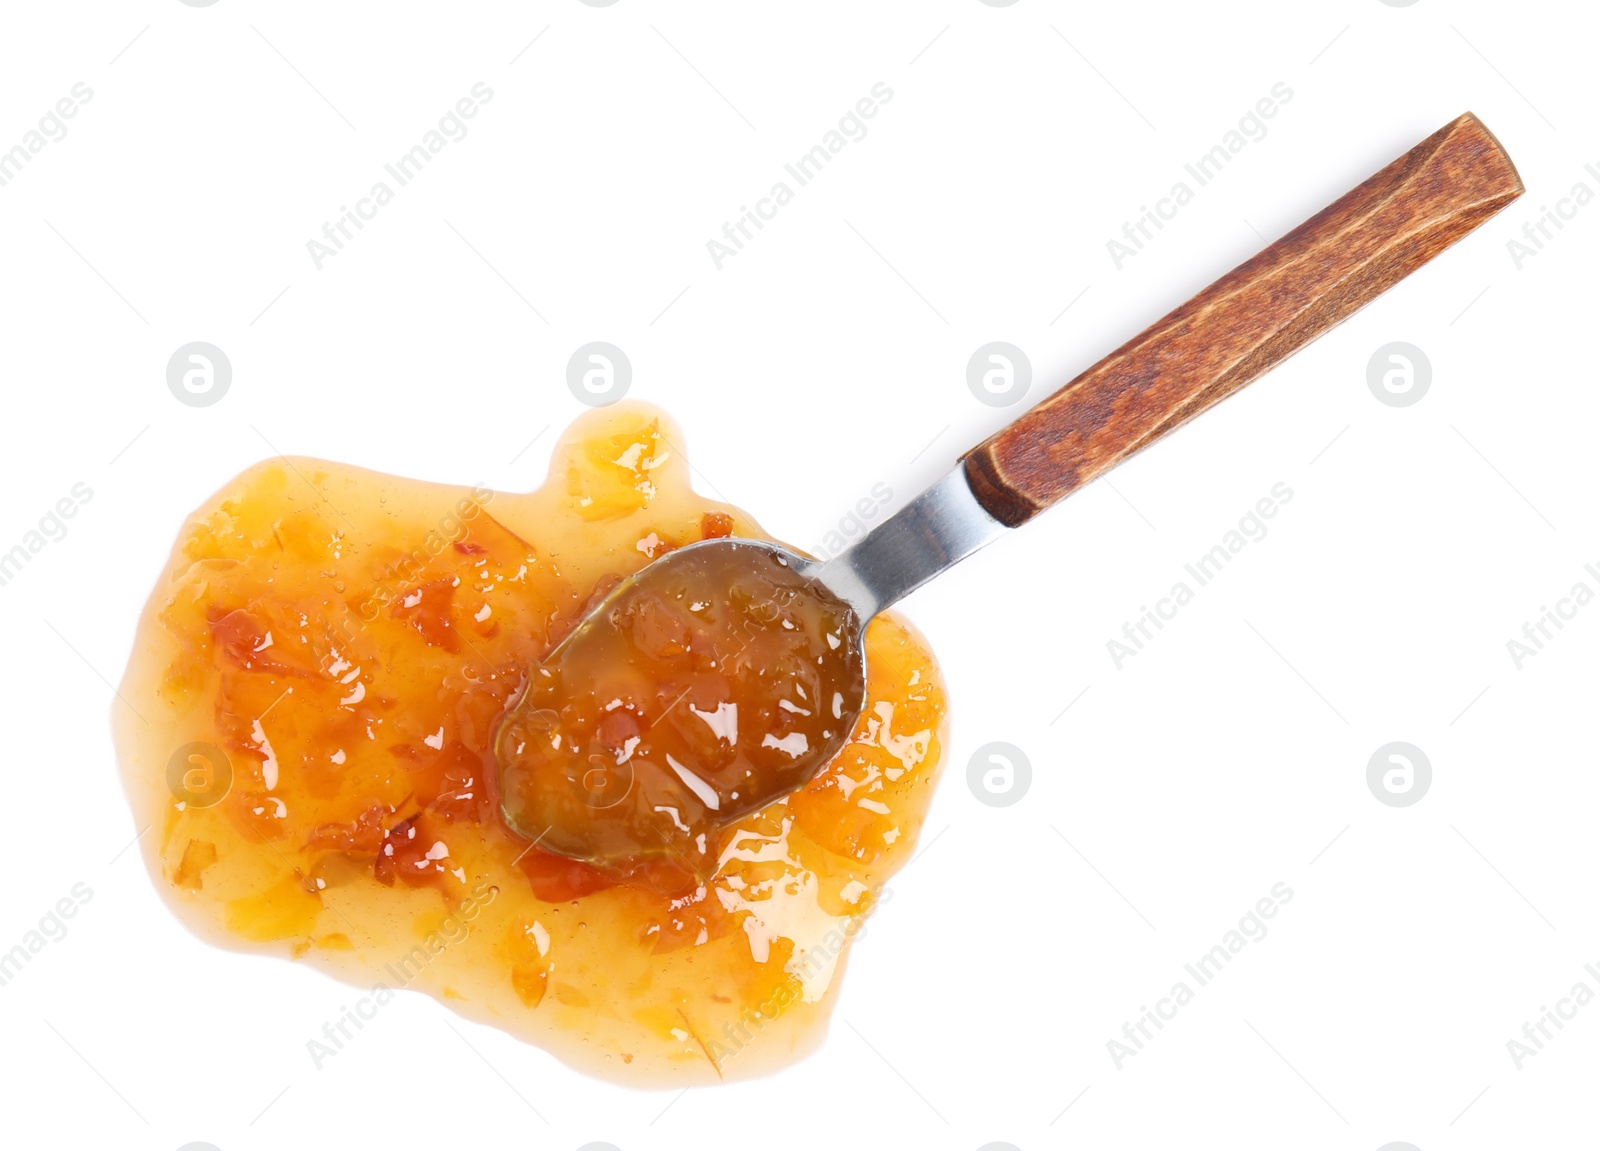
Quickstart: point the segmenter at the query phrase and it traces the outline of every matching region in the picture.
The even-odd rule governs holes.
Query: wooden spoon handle
[[[1522,182],[1500,143],[1475,115],[1467,112],[1112,353],[964,456],[965,471],[974,496],[993,517],[1010,526],[1017,526],[1254,380],[1481,224],[1524,192]]]

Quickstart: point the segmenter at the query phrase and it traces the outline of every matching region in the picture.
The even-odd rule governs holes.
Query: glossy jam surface
[[[556,448],[547,484],[523,495],[421,483],[310,459],[270,460],[237,477],[191,519],[144,614],[114,717],[124,777],[153,878],[183,922],[215,943],[310,961],[382,1000],[400,988],[424,991],[465,1015],[500,1027],[595,1075],[647,1085],[705,1082],[771,1072],[819,1041],[850,943],[879,903],[884,883],[913,853],[940,764],[946,703],[933,659],[916,634],[891,615],[866,631],[865,706],[840,751],[798,790],[725,822],[692,875],[672,863],[623,876],[538,848],[502,820],[494,742],[537,667],[598,594],[667,551],[708,538],[761,535],[748,517],[693,493],[676,431],[656,412],[620,404],[583,417]],[[793,693],[739,689],[771,706],[740,714],[739,731],[784,739],[816,716],[778,717],[822,688],[796,670]],[[731,776],[706,781],[719,803],[738,789]],[[673,736],[727,754],[692,725]],[[668,645],[653,649],[673,675],[685,673]],[[634,710],[656,706],[646,684]]]
[[[766,546],[723,539],[671,552],[609,594],[553,653],[530,671],[528,689],[500,727],[497,743],[503,811],[510,825],[544,849],[591,863],[619,879],[633,878],[645,864],[658,883],[675,870],[689,889],[713,875],[726,846],[727,828],[808,782],[833,757],[850,733],[861,705],[864,681],[854,612]]]

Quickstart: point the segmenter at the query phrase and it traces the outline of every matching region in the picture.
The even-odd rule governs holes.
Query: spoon
[[[807,783],[847,742],[865,705],[865,628],[873,617],[965,557],[1022,524],[1263,374],[1477,227],[1523,193],[1514,164],[1487,128],[1468,112],[1113,352],[971,451],[949,473],[841,554],[821,561],[764,541],[714,538],[669,552],[607,592],[529,675],[529,685],[505,716],[496,738],[502,814],[510,827],[545,851],[582,861],[621,879],[650,872],[692,884],[716,871],[724,828]]]

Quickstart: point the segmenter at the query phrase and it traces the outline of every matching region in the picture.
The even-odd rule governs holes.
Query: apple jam
[[[947,713],[936,665],[919,636],[891,614],[867,628],[864,663],[833,683],[806,662],[844,626],[836,605],[803,601],[775,568],[704,609],[682,601],[629,605],[628,649],[589,663],[561,707],[543,707],[538,672],[590,606],[638,568],[702,539],[763,537],[748,516],[693,493],[676,432],[657,411],[622,403],[584,416],[556,446],[547,483],[528,495],[428,484],[307,458],[270,460],[239,475],[194,515],[142,617],[114,719],[123,774],[151,874],[177,916],[201,937],[225,946],[304,959],[361,988],[422,990],[465,1016],[499,1027],[594,1075],[644,1085],[687,1084],[768,1073],[819,1043],[850,944],[915,846],[938,773]],[[533,761],[507,756],[508,796],[498,793],[496,740],[528,745],[549,711],[590,770],[518,774]],[[634,851],[627,794],[650,803],[669,796],[683,825],[706,836],[704,853]],[[625,830],[591,861],[570,858],[507,826],[501,800],[515,811],[559,807],[563,834],[585,837]],[[604,807],[622,749],[635,737],[632,785],[620,805]],[[829,727],[833,696],[856,690],[866,705],[847,733]],[[842,736],[837,753],[809,764],[796,735],[811,749]],[[771,798],[774,777],[798,789]]]

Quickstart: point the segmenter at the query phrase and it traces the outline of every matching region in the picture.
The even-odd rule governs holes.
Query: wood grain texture
[[[1403,156],[1113,352],[965,456],[966,477],[978,501],[1007,525],[1017,526],[1257,378],[1480,225],[1524,192],[1510,157],[1479,119],[1469,112],[1438,131]]]

